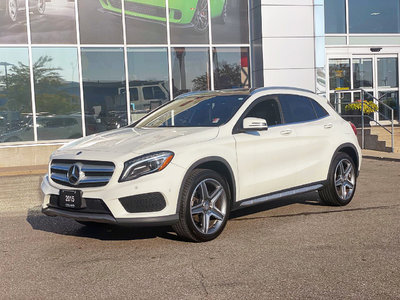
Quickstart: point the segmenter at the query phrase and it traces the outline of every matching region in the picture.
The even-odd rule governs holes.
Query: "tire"
[[[204,33],[208,28],[208,7],[207,0],[198,0],[197,6],[192,20],[192,24],[194,29],[197,33]]]
[[[227,4],[228,0],[226,0],[224,3],[224,5],[223,10],[221,15],[215,18],[215,22],[218,24],[226,24],[228,13],[228,9]]]
[[[195,242],[204,242],[212,240],[219,236],[223,230],[229,217],[231,202],[230,192],[226,180],[219,174],[213,170],[203,169],[195,169],[184,183],[180,201],[179,212],[179,222],[173,226],[174,231],[183,239]]]
[[[350,156],[345,153],[338,153],[333,160],[330,167],[328,176],[328,180],[327,184],[324,188],[319,191],[319,195],[323,203],[334,206],[344,206],[350,203],[355,193],[356,189],[356,167],[354,162]]]
[[[7,14],[11,22],[16,22],[18,19],[18,5],[17,0],[9,0],[5,3],[7,3]]]
[[[46,0],[38,0],[37,3],[37,5],[34,11],[36,14],[43,15],[45,13],[46,5]]]

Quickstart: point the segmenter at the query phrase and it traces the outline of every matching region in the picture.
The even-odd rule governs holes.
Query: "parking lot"
[[[40,211],[39,176],[0,177],[0,299],[51,298],[117,298],[126,297],[138,299],[199,299],[207,297],[214,299],[298,299],[302,298],[323,299],[400,299],[400,163],[365,159],[359,180],[356,195],[352,202],[347,207],[327,207],[319,203],[317,193],[311,193],[269,203],[233,213],[223,234],[217,239],[209,243],[197,244],[180,241],[169,228],[145,229],[120,228],[105,226],[91,230],[69,219],[45,217]]]

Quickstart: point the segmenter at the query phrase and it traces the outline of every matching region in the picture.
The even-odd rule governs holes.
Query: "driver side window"
[[[282,124],[282,120],[280,107],[278,101],[274,99],[269,98],[269,99],[262,100],[253,107],[246,115],[246,117],[253,117],[265,119],[267,122],[268,126],[274,126]]]

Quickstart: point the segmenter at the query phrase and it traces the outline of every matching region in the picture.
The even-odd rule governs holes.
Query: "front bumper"
[[[74,219],[78,221],[85,221],[102,223],[115,224],[137,226],[163,226],[172,225],[177,223],[180,215],[176,214],[168,216],[158,217],[136,218],[114,218],[113,216],[105,214],[97,214],[89,213],[73,212],[49,207],[47,208],[42,208],[42,213],[48,216],[60,216]]]
[[[171,163],[169,166],[160,172],[144,176],[128,182],[118,182],[119,174],[121,170],[117,168],[113,176],[108,184],[102,187],[82,188],[82,198],[87,200],[100,199],[106,207],[107,212],[99,213],[89,211],[65,209],[54,205],[54,197],[59,195],[61,190],[76,190],[77,188],[69,187],[55,183],[46,175],[42,182],[41,187],[44,197],[42,208],[43,213],[50,216],[61,216],[75,219],[81,221],[88,221],[104,223],[125,224],[129,224],[137,226],[150,226],[171,225],[178,221],[177,207],[180,187],[185,174],[185,169]],[[146,211],[140,210],[136,211],[129,209],[136,206],[126,206],[126,200],[138,195],[152,195],[152,193],[161,194],[165,201],[165,205],[161,208],[150,211]]]

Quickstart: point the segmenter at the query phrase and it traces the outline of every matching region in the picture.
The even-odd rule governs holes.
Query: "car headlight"
[[[119,181],[122,182],[132,180],[142,176],[160,171],[164,169],[170,163],[174,156],[174,153],[169,151],[161,151],[163,152],[158,152],[145,155],[135,158],[125,162],[123,171]]]

